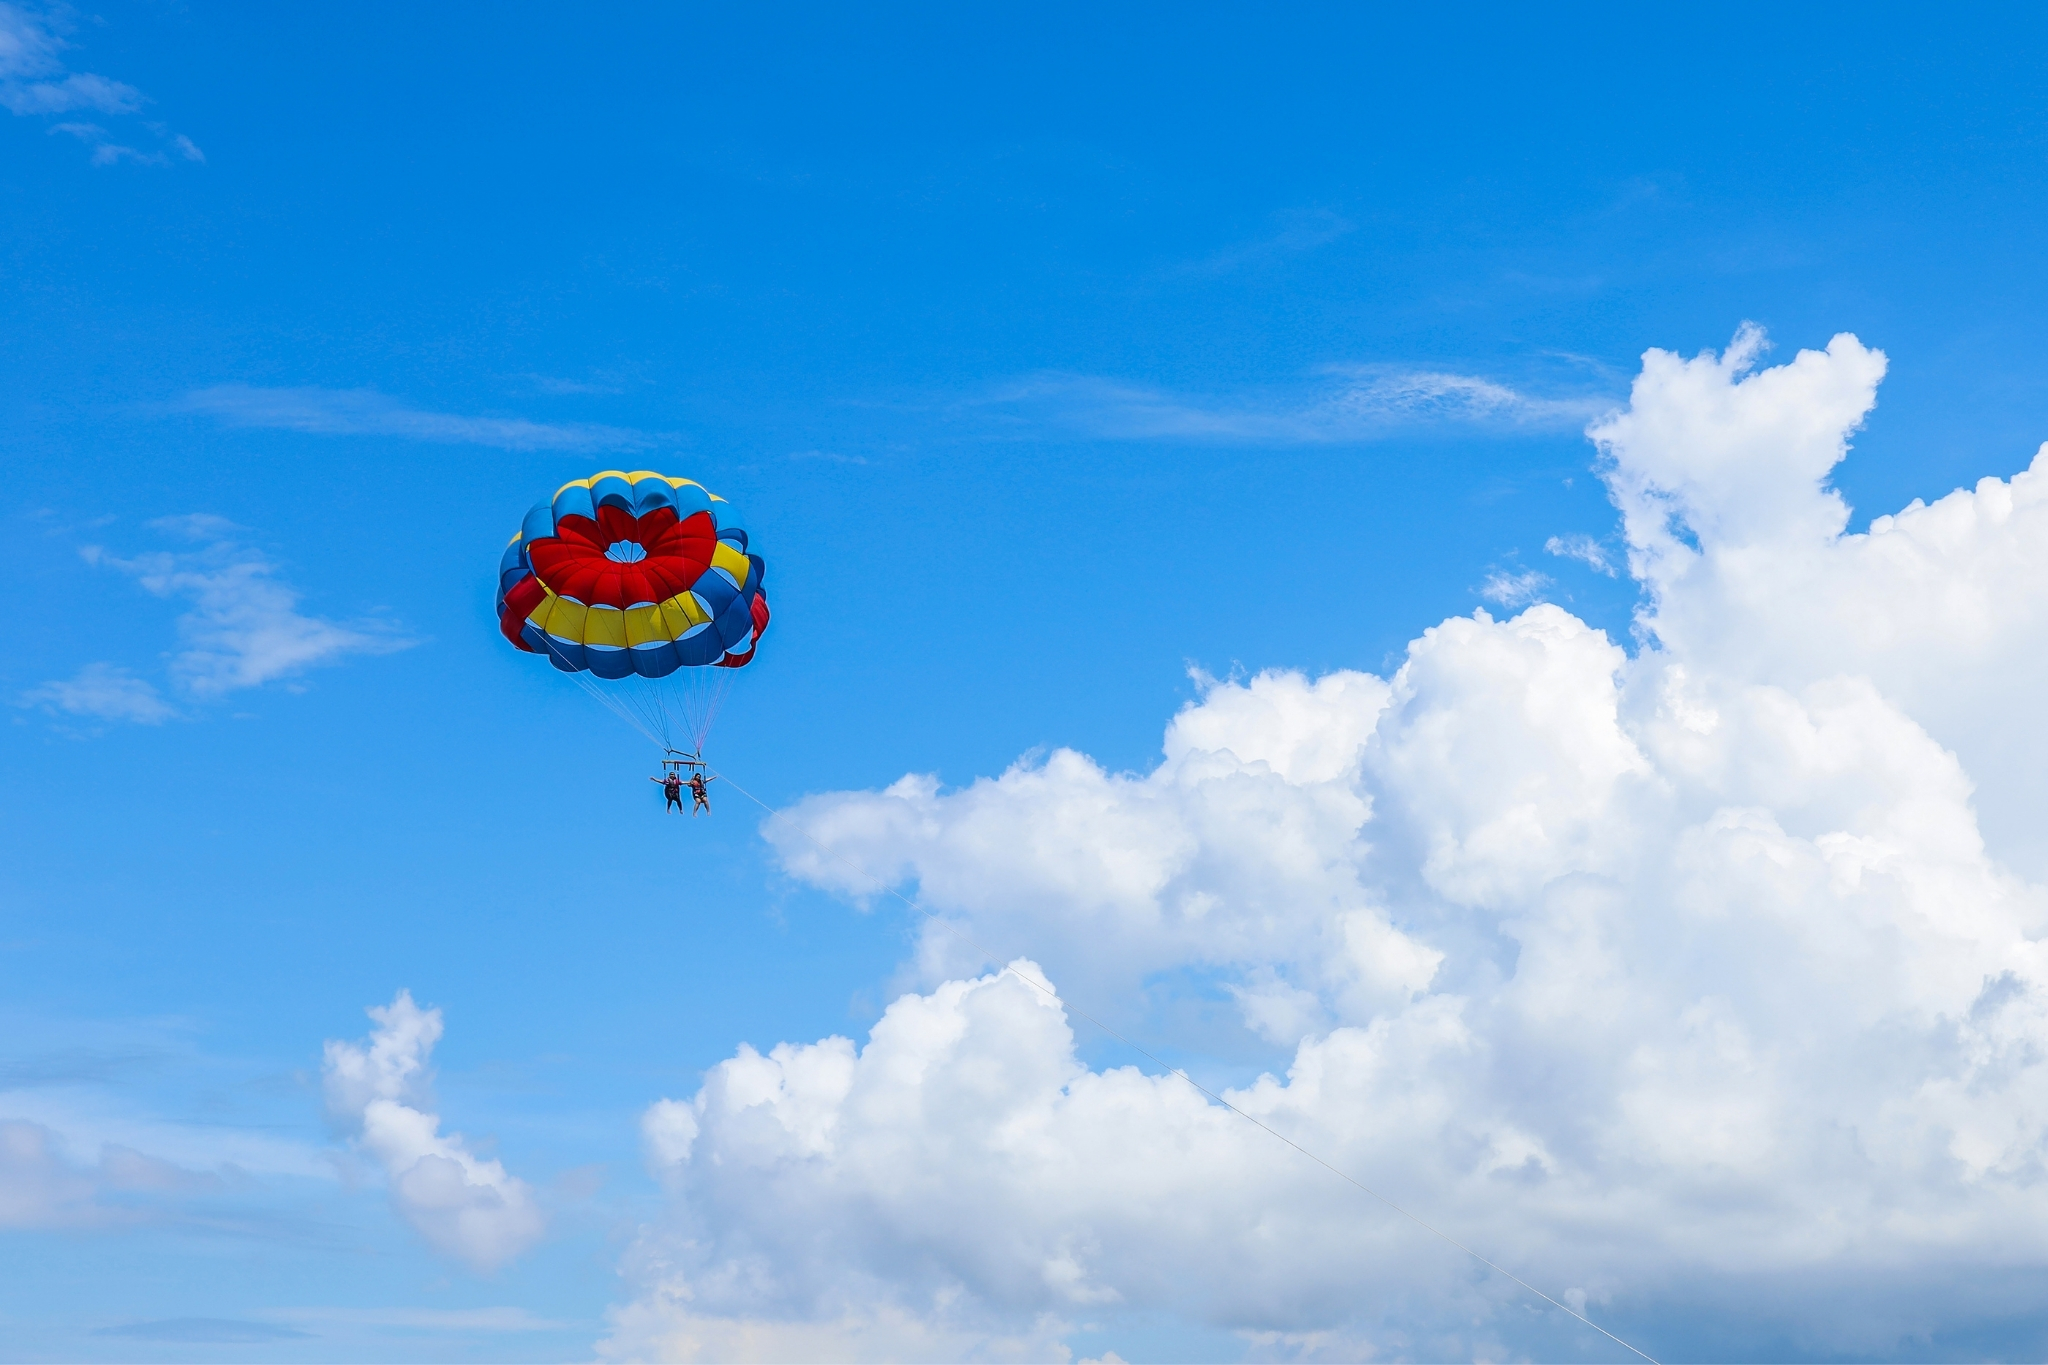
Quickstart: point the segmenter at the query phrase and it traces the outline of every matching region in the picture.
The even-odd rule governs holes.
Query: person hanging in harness
[[[661,777],[652,777],[648,779],[662,785],[666,798],[665,810],[671,808],[681,813],[683,809],[681,799],[683,781],[676,770],[670,769]]]
[[[710,814],[711,808],[708,799],[708,782],[717,780],[716,776],[708,777],[697,771],[687,781],[693,797],[692,818],[699,814]]]

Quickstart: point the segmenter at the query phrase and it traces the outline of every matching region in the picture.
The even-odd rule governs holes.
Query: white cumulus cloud
[[[2038,1286],[2048,1247],[2048,906],[2038,780],[2048,749],[2038,681],[2048,660],[2048,463],[1879,518],[1857,535],[1828,477],[1873,405],[1885,358],[1849,336],[1760,370],[1761,334],[1746,328],[1722,355],[1647,354],[1628,407],[1593,428],[1644,600],[1636,656],[1555,604],[1425,629],[1393,675],[1272,673],[1205,689],[1170,725],[1153,771],[1115,774],[1066,749],[955,790],[913,774],[884,790],[816,795],[763,827],[794,876],[855,898],[903,885],[933,912],[911,967],[923,986],[893,1003],[868,1038],[742,1050],[644,1119],[648,1153],[673,1198],[628,1262],[637,1293],[613,1313],[612,1356],[679,1359],[1056,1354],[1074,1324],[1174,1320],[1239,1334],[1250,1353],[1440,1358],[1619,1351],[1365,1199],[1173,1078],[1084,1065],[1062,1007],[989,967],[974,941],[1012,955],[1123,1028],[1175,1017],[1142,1002],[1181,983],[1237,1003],[1247,1047],[1280,1043],[1285,1063],[1227,1093],[1232,1102],[1649,1350],[1719,1356],[1783,1349],[1876,1357],[1944,1338],[2039,1354]]]
[[[367,1008],[376,1028],[362,1045],[332,1040],[325,1043],[323,1074],[329,1114],[353,1131],[358,1145],[384,1167],[394,1208],[437,1250],[485,1273],[526,1251],[544,1232],[544,1217],[529,1184],[509,1174],[500,1161],[476,1157],[460,1133],[442,1133],[429,1088],[428,1061],[444,1027],[439,1009],[421,1009],[403,989],[388,1006]]]

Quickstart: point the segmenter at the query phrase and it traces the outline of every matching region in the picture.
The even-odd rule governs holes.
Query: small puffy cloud
[[[176,709],[165,701],[155,686],[125,669],[105,663],[89,663],[70,679],[51,681],[21,693],[16,705],[36,707],[55,714],[92,720],[158,724],[177,715]]]
[[[1609,577],[1616,577],[1617,570],[1598,541],[1583,533],[1563,536],[1552,536],[1547,539],[1544,547],[1547,554],[1578,561],[1595,571]]]
[[[477,1158],[459,1133],[442,1133],[429,1088],[428,1060],[444,1029],[439,1009],[420,1009],[403,989],[389,1005],[366,1010],[377,1027],[362,1045],[332,1040],[325,1044],[323,1072],[329,1115],[353,1132],[357,1145],[380,1163],[387,1176],[393,1205],[436,1251],[460,1260],[481,1273],[512,1260],[540,1239],[545,1222],[531,1186],[508,1173],[500,1161]]]
[[[230,427],[280,429],[310,434],[383,436],[440,444],[469,444],[515,450],[635,450],[651,445],[653,438],[643,432],[591,423],[541,423],[521,418],[460,415],[419,409],[370,389],[266,388],[240,384],[227,384],[190,392],[176,406],[181,410],[209,415]]]
[[[1121,774],[1065,749],[953,790],[926,776],[804,799],[762,829],[792,876],[853,898],[904,886],[935,916],[915,944],[914,980],[860,1045],[844,1037],[736,1051],[695,1091],[651,1106],[642,1138],[672,1203],[627,1261],[635,1288],[603,1350],[614,1357],[826,1356],[1059,1354],[1068,1322],[1173,1319],[1240,1335],[1255,1352],[1286,1356],[1581,1357],[1613,1346],[1358,1197],[1175,1078],[1085,1064],[1060,1005],[990,967],[975,943],[1015,955],[1119,1027],[1196,997],[1237,1006],[1245,1049],[1280,1048],[1273,1067],[1227,1091],[1230,1101],[1645,1348],[1734,1358],[1806,1341],[1867,1359],[1967,1339],[2038,1355],[2035,1282],[2048,1264],[2048,840],[2039,823],[2048,736],[2037,693],[2048,664],[2048,462],[1878,518],[1856,535],[1829,476],[1874,402],[1885,359],[1850,336],[1761,369],[1762,336],[1748,328],[1720,355],[1647,354],[1628,408],[1593,428],[1644,604],[1636,656],[1557,605],[1450,619],[1421,632],[1391,675],[1274,673],[1204,687],[1170,725],[1155,769]]]

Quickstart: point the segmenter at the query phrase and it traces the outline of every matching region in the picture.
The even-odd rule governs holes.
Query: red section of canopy
[[[753,626],[748,649],[743,653],[729,652],[715,662],[714,666],[734,668],[742,667],[750,663],[758,647],[758,643],[770,620],[770,610],[765,596],[757,594],[752,601],[750,609]]]
[[[528,652],[535,652],[521,637],[526,620],[545,598],[545,590],[536,578],[529,576],[522,579],[505,594],[505,607],[501,614],[501,633],[516,646]]]
[[[554,593],[586,604],[622,608],[665,601],[693,586],[708,569],[717,544],[716,526],[709,512],[699,512],[679,521],[673,508],[657,508],[638,518],[611,505],[598,508],[596,520],[574,515],[558,518],[554,535],[529,541],[526,552],[536,578]],[[646,552],[644,559],[625,564],[606,557],[607,547],[621,541],[636,543]]]

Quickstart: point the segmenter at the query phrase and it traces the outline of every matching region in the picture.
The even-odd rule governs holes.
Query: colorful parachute
[[[502,557],[497,602],[501,632],[522,651],[546,655],[595,694],[666,747],[680,749],[682,737],[698,748],[732,673],[700,676],[712,670],[735,670],[751,662],[771,616],[763,588],[764,566],[732,506],[691,480],[645,471],[604,471],[566,485],[530,511]],[[599,688],[592,680],[626,684],[620,689]]]

